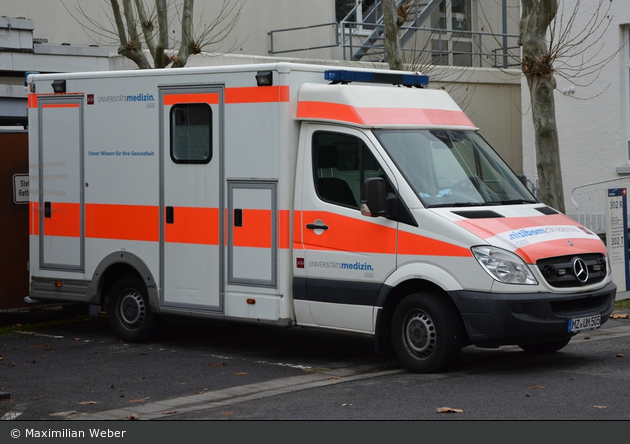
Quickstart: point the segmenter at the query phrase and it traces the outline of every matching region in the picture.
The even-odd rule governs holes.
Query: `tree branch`
[[[135,0],[135,4],[137,10],[141,28],[147,48],[152,56],[155,68],[160,68],[164,66],[159,66],[159,62],[160,58],[156,51],[156,47],[154,35],[154,26],[152,22],[148,19],[144,6],[143,0]]]

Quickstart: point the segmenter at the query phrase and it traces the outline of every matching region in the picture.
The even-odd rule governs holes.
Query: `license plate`
[[[568,330],[570,332],[576,332],[595,329],[601,327],[601,315],[598,315],[569,319]]]

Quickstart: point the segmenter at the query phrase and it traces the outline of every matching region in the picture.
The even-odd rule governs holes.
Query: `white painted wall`
[[[240,18],[231,34],[222,44],[209,47],[205,50],[212,52],[228,52],[231,48],[235,54],[259,55],[267,55],[270,48],[268,32],[273,30],[314,25],[335,21],[335,0],[244,0]],[[0,16],[25,17],[35,21],[34,38],[47,38],[49,43],[70,43],[74,45],[92,45],[109,46],[116,52],[117,44],[101,30],[99,35],[88,31],[79,23],[71,17],[70,13],[86,23],[85,19],[77,9],[79,2],[86,15],[110,29],[114,28],[109,22],[108,17],[112,14],[109,0],[14,0],[0,0]],[[225,0],[197,0],[194,7],[197,29],[202,29],[203,25],[211,23]],[[311,36],[305,33],[291,33],[282,38],[278,37],[278,44],[295,45],[296,48],[308,46]],[[169,35],[179,35],[179,23],[173,11],[169,17]],[[330,57],[332,49],[309,51],[306,57]],[[331,28],[328,32],[334,43],[334,34]]]
[[[623,43],[624,30],[630,23],[630,2],[604,0],[604,8],[610,7],[607,15],[610,19],[610,24],[598,41],[588,48],[588,43],[572,58],[564,62],[570,65],[577,65],[582,58],[589,64],[602,61],[612,54],[612,59],[598,72],[590,76],[574,79],[576,86],[556,74],[557,89],[554,95],[559,136],[566,212],[574,218],[577,210],[571,199],[571,192],[574,187],[598,181],[623,177],[617,173],[617,168],[628,166],[628,80],[625,67],[628,47],[618,51]],[[530,106],[530,97],[526,82],[522,79],[522,100],[524,113],[522,119],[524,172],[531,180],[536,178],[535,144]],[[594,16],[597,4],[596,0],[582,0],[572,31],[573,36],[587,28]],[[563,71],[562,60],[553,64],[557,71]],[[566,6],[564,12],[565,23],[572,9]]]

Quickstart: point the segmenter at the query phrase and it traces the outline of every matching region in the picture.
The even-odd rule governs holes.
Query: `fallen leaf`
[[[338,376],[332,376],[334,377],[330,377],[329,380],[338,380],[341,378]]]
[[[135,399],[128,402],[132,403],[142,403],[147,402],[145,401],[149,399],[149,397],[145,397],[147,398],[137,399]]]
[[[75,341],[79,341],[82,339],[80,338],[73,338],[71,340]]]
[[[606,406],[600,406],[596,405],[592,407],[599,409],[604,409],[608,407]]]
[[[463,413],[463,411],[464,410],[455,408],[447,407],[441,407],[435,410],[438,413]]]
[[[94,401],[79,401],[78,404],[83,405],[90,405],[97,404],[100,402]]]
[[[232,411],[229,411],[225,412],[221,412],[218,414],[225,416],[229,416],[234,414],[234,412]]]
[[[530,386],[527,388],[532,389],[543,389],[546,387],[542,386]]]
[[[611,313],[610,318],[615,319],[628,319],[629,315],[627,314],[612,314]]]
[[[245,375],[248,373],[244,372],[239,372],[235,373],[235,375]]]
[[[178,413],[178,411],[167,411],[169,412],[164,412],[161,414],[166,415],[170,415]]]
[[[127,416],[127,419],[130,420],[138,420],[140,419],[140,415],[134,413]]]
[[[625,355],[620,353],[621,354],[617,354],[616,357],[621,358],[625,357]]]
[[[222,363],[216,364],[208,364],[209,367],[224,367],[226,365],[223,361]]]

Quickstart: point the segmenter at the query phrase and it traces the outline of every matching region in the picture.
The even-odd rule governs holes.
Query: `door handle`
[[[309,223],[311,224],[307,224],[306,227],[308,229],[317,230],[315,229],[327,230],[329,227],[327,225],[323,224],[319,224]]]

